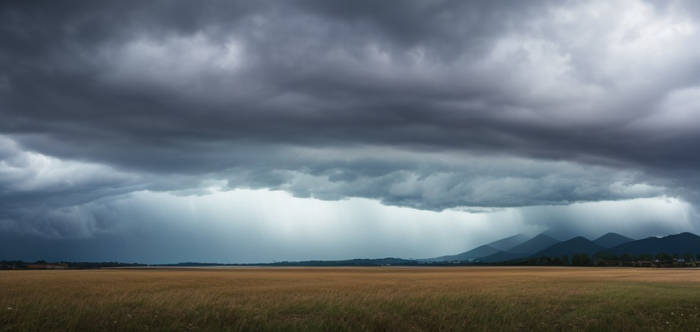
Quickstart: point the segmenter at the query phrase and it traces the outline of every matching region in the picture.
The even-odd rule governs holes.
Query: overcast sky
[[[3,1],[0,5],[0,259],[122,260],[151,263],[189,261],[245,262],[366,257],[426,257],[455,253],[511,234],[548,232],[562,239],[578,234],[593,238],[612,230],[634,238],[700,229],[700,6],[694,1],[180,1]]]

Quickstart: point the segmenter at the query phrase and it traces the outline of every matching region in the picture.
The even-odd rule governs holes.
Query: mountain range
[[[559,241],[545,234],[539,234],[533,238],[523,242],[515,246],[509,250],[503,251],[497,253],[482,257],[478,260],[489,263],[507,261],[522,258],[524,258],[541,251],[559,242]]]
[[[475,248],[465,252],[454,255],[449,255],[423,260],[424,261],[437,262],[460,261],[470,261],[504,252],[508,252],[519,245],[523,244],[529,240],[529,238],[522,234],[516,234],[516,235],[501,239]]]
[[[694,255],[700,253],[700,237],[692,233],[686,232],[678,234],[662,237],[651,237],[640,240],[627,242],[611,248],[608,252],[617,255],[628,254],[633,255],[666,253],[671,254],[680,254],[678,255],[690,254]]]
[[[472,264],[511,265],[530,264],[542,261],[546,264],[563,265],[571,259],[572,265],[589,265],[595,261],[590,258],[612,261],[618,260],[625,255],[634,256],[633,260],[645,261],[644,266],[651,266],[647,261],[653,258],[640,258],[644,255],[652,255],[665,254],[686,257],[692,255],[693,267],[696,256],[700,261],[700,236],[688,232],[662,237],[651,237],[635,240],[616,233],[607,233],[593,240],[578,236],[563,241],[543,233],[531,238],[522,234],[518,234],[478,246],[465,252],[425,259],[407,259],[391,257],[383,258],[363,258],[338,260],[288,261],[258,264],[235,264],[241,265],[290,266],[385,266],[389,265],[410,266],[443,266]],[[581,253],[589,256],[582,258]]]
[[[606,248],[612,248],[621,245],[621,244],[634,241],[633,239],[626,237],[616,233],[608,233],[592,241],[597,245]]]
[[[671,254],[700,254],[700,236],[688,232],[662,237],[651,237],[637,240],[615,233],[607,233],[593,240],[581,236],[577,236],[567,240],[561,241],[543,233],[531,238],[520,234],[512,236],[479,246],[473,249],[457,254],[424,259],[418,261],[431,263],[450,262],[498,263],[527,258],[572,256],[578,254],[586,254],[592,256],[599,253],[618,255],[628,254],[633,255],[666,253]]]

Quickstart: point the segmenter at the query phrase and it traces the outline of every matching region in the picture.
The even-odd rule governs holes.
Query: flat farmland
[[[0,331],[49,330],[76,331],[99,330],[127,331],[146,330],[170,331],[181,330],[285,330],[368,331],[537,330],[597,330],[623,331],[660,330],[700,331],[700,270],[682,269],[487,267],[409,268],[388,267],[384,268],[233,268],[211,269],[123,269],[36,271],[0,271]]]

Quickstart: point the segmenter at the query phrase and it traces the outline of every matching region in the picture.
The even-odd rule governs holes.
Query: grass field
[[[42,330],[163,330],[380,330],[414,331],[423,330],[605,330],[618,331],[661,330],[700,331],[700,270],[674,269],[555,268],[280,268],[136,270],[0,271],[0,331]]]

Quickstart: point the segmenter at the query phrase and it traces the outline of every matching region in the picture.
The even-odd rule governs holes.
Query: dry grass
[[[27,330],[164,330],[392,330],[405,331],[428,330],[609,330],[613,331],[664,330],[700,331],[700,270],[660,269],[531,268],[252,268],[248,269],[189,269],[50,271],[0,271],[0,331]]]

